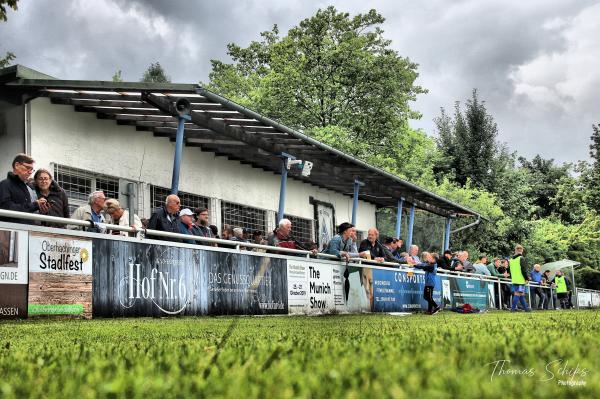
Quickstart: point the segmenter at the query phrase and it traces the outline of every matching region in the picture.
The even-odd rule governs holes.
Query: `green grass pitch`
[[[600,397],[600,310],[511,313],[503,312],[465,315],[443,312],[435,316],[345,315],[314,317],[224,317],[149,319],[39,320],[0,323],[0,397],[123,398],[203,397],[268,398],[387,398],[548,398]]]

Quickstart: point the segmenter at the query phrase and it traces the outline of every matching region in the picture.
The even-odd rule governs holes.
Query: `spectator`
[[[47,214],[50,209],[50,205],[45,198],[37,198],[35,192],[27,184],[33,171],[34,160],[29,156],[25,154],[19,154],[13,159],[12,166],[12,172],[8,172],[6,179],[0,182],[0,209],[31,213],[38,211],[43,214]],[[0,219],[7,222],[17,223],[34,224],[34,222],[21,219],[9,218],[4,217]]]
[[[550,270],[545,270],[542,276],[542,285],[547,286],[545,296],[546,294],[546,300],[544,306],[544,310],[549,310],[549,305],[551,299],[552,301],[552,308],[556,309],[557,298],[555,290],[552,287],[552,281],[550,278]]]
[[[488,264],[488,266],[487,267],[489,271],[491,276],[498,277],[498,278],[503,277],[503,273],[502,275],[498,270],[501,264],[500,259],[501,258],[495,257],[492,263]]]
[[[499,270],[501,266],[501,262],[499,257],[495,257],[492,262],[487,265],[488,270],[491,276],[498,278],[502,278],[505,276]],[[500,289],[501,291],[506,284],[494,284],[494,293],[496,300],[497,305],[499,309],[503,309],[503,299]],[[506,293],[507,299],[510,293]]]
[[[439,258],[438,263],[438,267],[448,270],[453,271],[461,271],[463,268],[459,261],[451,250],[445,250],[442,257]]]
[[[491,276],[491,274],[487,267],[487,256],[484,255],[479,257],[477,263],[474,264],[473,267],[475,269],[475,273],[478,274],[484,275]]]
[[[397,238],[387,237],[384,242],[384,247],[388,250],[395,260],[399,260],[400,258],[398,251],[397,253],[398,246],[398,242]]]
[[[46,199],[48,206],[47,212],[43,212],[40,209],[40,214],[64,218],[69,218],[70,214],[68,198],[64,190],[54,181],[50,172],[45,169],[38,169],[34,175],[34,186],[37,198],[42,198]],[[52,227],[64,227],[64,225],[54,223],[42,222],[42,225]]]
[[[515,312],[517,308],[517,303],[520,303],[524,310],[530,311],[525,300],[525,286],[526,282],[529,278],[527,277],[527,264],[523,255],[524,247],[518,244],[515,248],[515,253],[509,263],[509,267],[512,285],[513,296],[512,301],[511,311]]]
[[[404,242],[400,237],[396,238],[397,242],[397,247],[395,257],[399,258],[400,257],[400,253],[405,252],[404,247]]]
[[[433,295],[436,279],[437,270],[437,266],[435,258],[428,252],[423,252],[422,257],[424,262],[414,265],[414,267],[425,271],[425,285],[423,294],[423,298],[427,301],[428,305],[428,314],[432,315],[438,313],[440,310],[440,308],[434,300]]]
[[[470,254],[466,251],[461,251],[457,253],[457,257],[462,266],[464,272],[469,273],[475,273],[475,269],[472,264],[468,259]]]
[[[229,226],[230,225],[225,225],[222,231],[222,239],[225,240],[231,240],[234,236],[233,231],[233,227]]]
[[[204,237],[213,238],[215,237],[212,232],[209,226],[209,213],[208,208],[202,207],[200,208],[196,208],[194,212],[195,216],[195,224],[197,227],[198,234]]]
[[[178,225],[180,234],[183,234],[195,236],[199,236],[200,234],[197,226],[195,225],[193,220],[194,214],[190,209],[185,208],[179,212]],[[192,239],[183,239],[182,242],[190,244],[197,244],[198,242]]]
[[[292,224],[290,220],[285,218],[280,220],[277,228],[267,237],[268,245],[278,247],[291,248],[295,250],[296,246],[291,237]]]
[[[242,228],[238,227],[237,228],[233,228],[233,237],[229,238],[233,241],[243,242],[247,242],[244,237],[244,231]]]
[[[75,210],[70,219],[80,220],[94,223],[94,225],[87,228],[80,226],[72,226],[69,228],[80,230],[84,230],[101,233],[106,233],[106,228],[97,224],[105,224],[104,207],[106,198],[103,191],[94,191],[89,197],[87,205],[81,206]]]
[[[216,225],[209,225],[209,227],[214,238],[220,238],[218,233],[218,229]]]
[[[502,298],[502,304],[505,309],[510,308],[511,295],[511,291],[509,286],[510,285],[504,282],[500,284],[501,288]],[[510,277],[508,266],[506,259],[500,259],[500,265],[496,271],[502,275],[498,278],[509,279]]]
[[[362,241],[359,247],[359,252],[363,258],[372,259],[377,262],[381,263],[385,261],[392,262],[398,262],[393,256],[390,251],[387,251],[385,247],[378,241],[379,233],[376,228],[372,228],[368,230],[367,239]]]
[[[537,306],[537,310],[542,310],[544,307],[546,299],[545,290],[544,288],[536,286],[530,286],[531,294],[531,308],[536,309],[535,303],[538,296],[540,300]],[[541,264],[535,264],[533,269],[530,275],[530,280],[538,284],[542,285],[542,281]]]
[[[268,245],[267,241],[264,239],[262,231],[257,230],[252,233],[252,243],[262,245]]]
[[[255,244],[264,245],[268,245],[267,241],[265,240],[263,236],[263,232],[258,230],[255,230],[252,234],[252,238],[251,242]],[[261,248],[253,248],[252,251],[256,252],[260,252],[262,253],[266,252],[266,250]]]
[[[292,236],[292,224],[290,220],[285,218],[280,220],[277,228],[268,236],[267,241],[270,246],[286,248],[304,250],[308,250]],[[314,254],[318,253],[316,249],[310,251]]]
[[[409,256],[412,260],[414,262],[418,264],[419,263],[421,263],[421,260],[418,255],[419,251],[419,247],[418,246],[413,244],[413,245],[410,246],[409,252]]]
[[[561,269],[557,270],[554,279],[551,281],[556,288],[556,292],[558,299],[560,303],[561,309],[566,309],[569,307],[568,300],[568,294],[570,283],[567,278],[563,275]]]
[[[162,207],[155,210],[150,219],[148,229],[173,233],[181,233],[178,220],[178,214],[180,210],[180,200],[177,195],[171,194],[166,197],[165,206]],[[181,242],[179,238],[161,237],[159,238],[163,240],[175,242]]]
[[[143,228],[142,223],[138,215],[134,214],[133,225],[130,225],[129,216],[129,211],[122,208],[119,203],[116,199],[109,199],[105,201],[105,211],[108,216],[107,223],[122,226],[128,226],[133,228],[137,231],[131,234],[123,231],[113,231],[113,234],[124,236],[135,236],[139,230]]]
[[[338,234],[335,235],[324,249],[323,252],[332,255],[345,259],[347,261],[351,258],[355,258],[359,257],[358,251],[352,251],[352,242],[353,244],[352,236],[354,227],[351,223],[345,222],[338,226]]]

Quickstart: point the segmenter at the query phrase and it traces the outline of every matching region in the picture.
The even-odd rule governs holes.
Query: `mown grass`
[[[367,397],[430,398],[600,397],[600,326],[597,311],[553,311],[542,313],[491,313],[476,315],[441,314],[431,317],[420,315],[401,317],[385,315],[330,316],[324,317],[228,317],[206,318],[78,320],[43,320],[0,323],[0,398],[44,397],[79,398],[110,397],[144,398],[165,397],[215,397],[224,396],[241,398],[332,397],[363,398]],[[549,369],[555,373],[554,380],[542,381],[550,376],[545,370],[546,364],[559,359],[568,360],[567,371],[579,366],[579,372],[572,380],[586,382],[584,387],[561,387],[556,381],[569,379],[569,375],[560,375],[558,363],[552,363]],[[514,369],[534,369],[534,375],[496,375],[491,382],[492,362],[503,359],[511,360],[504,366]]]

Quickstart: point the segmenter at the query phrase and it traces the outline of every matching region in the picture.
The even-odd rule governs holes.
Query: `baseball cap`
[[[194,215],[192,211],[188,208],[184,208],[184,209],[180,211],[179,215],[182,216],[192,216]]]

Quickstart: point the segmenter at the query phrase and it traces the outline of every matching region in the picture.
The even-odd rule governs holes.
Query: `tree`
[[[600,124],[592,125],[593,131],[591,138],[592,143],[590,145],[590,155],[593,161],[593,162],[589,171],[585,177],[587,188],[587,200],[589,207],[599,213],[600,213]]]
[[[157,63],[152,63],[144,73],[143,78],[139,81],[150,83],[170,83],[171,81],[169,76],[167,76],[165,71],[158,61]]]
[[[554,165],[554,159],[543,159],[540,155],[536,155],[530,162],[523,157],[518,157],[522,166],[529,174],[529,185],[530,189],[529,194],[532,203],[535,207],[534,214],[538,219],[551,216],[550,215],[559,213],[559,211],[553,207],[559,188],[559,182],[564,182],[570,177],[569,172],[572,166],[566,163],[561,166]]]
[[[18,0],[0,0],[0,20],[4,21],[5,23],[7,20],[7,13],[6,15],[7,10],[6,6],[16,11],[17,10],[17,6]]]
[[[585,179],[589,172],[589,167],[588,163],[584,161],[579,161],[573,168],[574,174],[570,173],[560,178],[556,183],[556,193],[549,201],[555,215],[563,222],[567,224],[576,224],[580,223],[584,220],[585,216],[589,210],[585,201],[587,192],[585,185]]]
[[[6,22],[7,20],[7,7],[11,8],[16,11],[17,9],[17,4],[18,0],[0,0],[0,20]],[[14,53],[8,51],[4,57],[0,59],[0,68],[3,68],[9,65],[16,57]]]
[[[16,58],[15,54],[9,51],[8,51],[4,57],[2,58],[0,58],[0,68],[3,68],[9,66],[12,61]]]
[[[386,158],[385,162],[400,164],[397,146],[411,149],[408,139],[402,136],[410,130],[406,120],[420,116],[409,108],[409,103],[426,90],[416,85],[417,65],[390,48],[391,42],[384,38],[381,26],[385,19],[374,10],[353,17],[330,6],[289,30],[286,36],[280,36],[277,25],[270,31],[260,33],[263,40],[251,42],[245,49],[234,43],[228,44],[228,54],[234,62],[229,64],[212,59],[209,88],[237,102],[250,107],[267,116],[309,134],[317,134],[321,128],[336,127],[337,141],[357,143],[348,145],[351,154],[361,156],[366,153]],[[411,154],[405,153],[401,157],[406,158]]]
[[[437,145],[443,156],[436,166],[436,171],[439,178],[450,173],[458,184],[463,185],[469,180],[473,186],[487,189],[493,193],[499,176],[509,165],[511,156],[504,145],[497,143],[497,126],[492,117],[487,111],[484,101],[479,100],[476,89],[474,89],[471,98],[466,102],[465,111],[461,110],[460,103],[455,103],[454,119],[450,118],[442,107],[440,117],[434,119],[437,130]]]
[[[123,81],[122,76],[122,72],[121,70],[117,70],[113,75],[112,77],[112,81],[115,82],[121,82]]]

